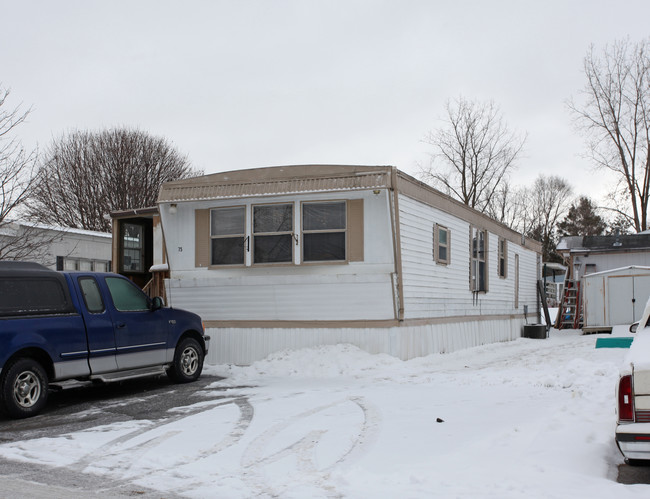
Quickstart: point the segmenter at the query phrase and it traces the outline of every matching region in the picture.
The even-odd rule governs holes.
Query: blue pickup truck
[[[35,263],[21,262],[0,262],[0,408],[11,418],[23,418],[35,415],[46,405],[49,384],[71,379],[107,382],[165,373],[176,382],[192,382],[200,376],[209,343],[199,316],[186,311],[164,307],[161,297],[151,299],[129,280],[117,274],[88,272],[57,272]]]

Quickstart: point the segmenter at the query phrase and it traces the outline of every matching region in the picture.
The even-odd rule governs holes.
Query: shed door
[[[608,280],[608,297],[609,325],[614,325],[629,324],[634,322],[634,312],[633,291],[634,281],[632,276],[611,276]]]
[[[634,317],[633,321],[638,321],[643,314],[645,306],[650,296],[650,275],[639,275],[634,277]]]
[[[613,276],[608,279],[608,297],[609,325],[613,325],[630,324],[640,319],[642,315],[647,301],[650,296],[650,275],[639,275],[635,276]]]

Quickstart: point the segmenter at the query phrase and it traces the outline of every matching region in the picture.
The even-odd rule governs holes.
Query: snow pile
[[[130,423],[97,428],[54,439],[41,439],[0,445],[0,455],[8,458],[76,468],[191,497],[273,497],[292,498],[319,497],[382,498],[475,497],[487,498],[644,497],[650,494],[650,485],[625,486],[615,482],[618,464],[623,461],[614,444],[614,388],[625,349],[595,349],[596,336],[582,336],[575,332],[554,332],[548,340],[523,339],[403,362],[387,355],[371,355],[347,344],[279,353],[248,367],[208,366],[206,371],[226,378],[206,388],[202,402],[173,410],[165,421]]]
[[[355,346],[346,344],[331,346],[323,346],[293,351],[289,350],[275,353],[263,360],[246,367],[232,366],[206,366],[206,371],[221,376],[227,377],[231,383],[247,382],[267,378],[299,377],[304,378],[335,378],[342,375],[358,377],[374,372],[397,367],[401,364],[401,360],[386,354],[371,355]]]

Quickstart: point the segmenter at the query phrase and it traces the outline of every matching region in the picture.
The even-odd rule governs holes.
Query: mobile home
[[[300,165],[225,172],[167,183],[161,189],[158,204],[169,267],[166,287],[168,303],[200,314],[212,339],[208,362],[248,364],[278,350],[348,342],[373,353],[384,352],[404,359],[517,338],[525,321],[534,321],[539,312],[536,285],[541,273],[541,245],[435,190],[391,166]]]

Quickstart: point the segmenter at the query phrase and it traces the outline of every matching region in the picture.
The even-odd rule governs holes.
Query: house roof
[[[0,234],[14,236],[18,235],[21,227],[43,231],[51,231],[63,233],[90,236],[104,238],[113,238],[111,233],[66,227],[53,226],[23,221],[13,220],[0,225]]]
[[[295,165],[293,166],[281,166],[223,172],[165,183],[159,194],[157,203],[270,195],[325,191],[382,188],[390,187],[391,175],[391,166],[306,165]]]
[[[609,252],[637,250],[643,250],[650,249],[650,234],[631,234],[629,235],[589,236],[571,236],[563,238],[557,246],[558,252],[585,252],[590,251]]]

